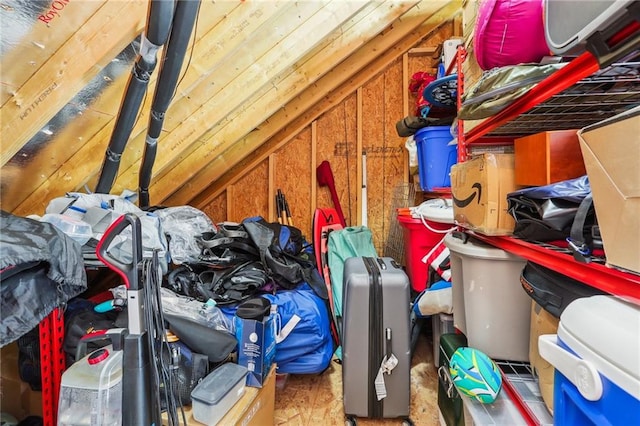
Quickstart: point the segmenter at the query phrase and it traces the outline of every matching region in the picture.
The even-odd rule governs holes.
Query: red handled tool
[[[125,214],[117,219],[106,231],[96,248],[97,256],[103,263],[122,277],[127,288],[128,324],[128,330],[124,332],[123,347],[122,386],[122,425],[160,425],[160,408],[155,402],[154,396],[160,391],[153,385],[156,383],[154,366],[151,362],[151,340],[148,334],[144,311],[144,296],[138,268],[142,261],[142,241],[141,224],[139,218],[132,214]],[[122,233],[127,227],[131,227],[131,262],[127,263],[113,257],[108,251],[110,245],[116,237]]]
[[[316,173],[317,177],[317,181],[320,186],[328,186],[330,191],[333,203],[336,210],[342,226],[347,227],[335,186],[334,177],[332,172],[331,167],[329,162],[325,160],[317,168]]]

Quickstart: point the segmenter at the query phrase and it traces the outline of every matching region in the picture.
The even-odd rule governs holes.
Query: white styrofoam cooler
[[[469,346],[480,350],[494,359],[517,361],[529,361],[530,298],[520,286],[520,274],[526,263],[524,259],[470,237],[466,243],[450,234],[443,240],[450,251],[452,283],[454,326],[466,335]]]
[[[573,301],[561,314],[557,335],[543,335],[539,337],[539,354],[556,368],[554,380],[554,424],[560,425],[565,424],[596,425],[602,424],[619,425],[640,425],[640,306],[626,302],[612,296],[598,295]]]

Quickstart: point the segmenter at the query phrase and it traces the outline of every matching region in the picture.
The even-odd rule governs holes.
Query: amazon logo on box
[[[507,194],[516,190],[514,175],[514,169],[515,159],[513,154],[501,154],[485,153],[468,161],[454,165],[451,169],[451,186],[454,209],[454,218],[457,223],[469,229],[488,235],[510,235],[513,231],[515,224],[513,217],[507,211]]]

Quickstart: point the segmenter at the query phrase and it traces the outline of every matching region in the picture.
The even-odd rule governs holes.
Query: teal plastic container
[[[428,192],[434,191],[440,188],[450,188],[451,184],[450,177],[450,170],[452,165],[456,164],[457,160],[457,145],[448,145],[454,139],[451,135],[449,126],[430,126],[420,129],[415,133],[414,138],[417,146],[418,160],[418,166],[420,185],[422,190]]]

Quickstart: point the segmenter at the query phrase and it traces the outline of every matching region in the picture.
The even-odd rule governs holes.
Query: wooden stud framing
[[[382,70],[412,46],[427,37],[455,13],[460,3],[454,2],[432,13],[419,13],[413,9],[407,14],[382,37],[378,37],[352,55],[315,84],[307,88],[305,95],[297,98],[257,129],[231,146],[229,150],[236,153],[217,157],[201,172],[185,185],[187,187],[165,199],[167,203],[174,205],[190,203],[196,206],[206,206],[229,184],[238,178],[236,174],[223,176],[225,171],[245,157],[245,153],[252,152],[266,141],[270,139],[271,151],[284,146],[294,135],[323,113],[339,103],[374,75]],[[263,156],[255,156],[243,165],[243,169],[254,167]],[[426,1],[415,7],[434,7]],[[368,73],[357,73],[366,66]],[[234,163],[230,161],[229,157],[240,158]],[[383,54],[373,58],[374,52]]]
[[[211,128],[198,144],[194,145],[197,149],[182,159],[180,164],[167,168],[167,175],[159,173],[156,181],[151,190],[154,198],[163,199],[169,195],[170,190],[162,181],[182,182],[192,178],[197,171],[206,167],[206,161],[214,161],[227,148],[235,141],[247,135],[247,131],[259,125],[262,120],[260,114],[274,113],[293,98],[297,94],[314,82],[317,78],[330,71],[334,65],[347,56],[356,43],[362,43],[365,36],[372,37],[372,23],[383,19],[381,14],[400,14],[404,9],[395,4],[391,6],[383,4],[365,17],[359,16],[357,21],[350,28],[341,30],[342,37],[299,66],[282,81],[274,81],[274,85],[263,96],[243,105],[240,109],[231,113],[221,122]]]

